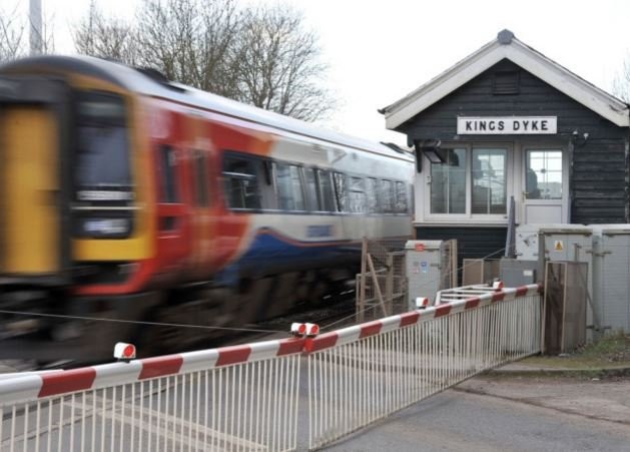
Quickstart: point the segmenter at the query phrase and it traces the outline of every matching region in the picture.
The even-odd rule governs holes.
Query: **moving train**
[[[89,57],[39,56],[0,65],[0,316],[0,357],[36,355],[57,358],[109,356],[116,340],[133,340],[143,344],[183,343],[213,330],[147,325],[151,322],[215,326],[243,325],[280,314],[299,302],[315,302],[356,273],[361,238],[405,238],[411,235],[413,155],[395,146],[374,143],[317,128],[309,124],[171,82],[158,72]]]

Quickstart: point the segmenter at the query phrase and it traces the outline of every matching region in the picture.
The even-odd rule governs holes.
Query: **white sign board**
[[[457,117],[457,135],[522,135],[553,134],[557,133],[557,116],[530,116],[526,117]]]

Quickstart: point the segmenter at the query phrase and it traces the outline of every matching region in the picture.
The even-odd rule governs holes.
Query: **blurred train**
[[[171,82],[155,71],[133,68],[114,62],[86,57],[43,56],[15,61],[0,67],[0,311],[0,357],[42,355],[50,359],[110,354],[114,341],[133,340],[145,344],[181,343],[209,334],[210,330],[125,323],[135,321],[216,326],[242,325],[283,313],[297,302],[315,302],[355,274],[359,260],[360,239],[410,237],[414,156],[394,146],[373,143],[313,127],[309,124]],[[83,321],[94,316],[123,322]]]

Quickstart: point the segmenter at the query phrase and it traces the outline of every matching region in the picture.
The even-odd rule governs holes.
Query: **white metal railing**
[[[193,451],[270,451],[296,450],[296,442],[298,385],[300,377],[299,362],[304,340],[296,339],[190,353],[46,374],[36,374],[0,381],[0,450],[5,451]]]
[[[522,288],[496,291],[487,287],[478,289],[475,294],[462,300],[372,322],[322,335],[307,342],[308,360],[309,445],[311,449],[321,447],[392,413],[450,387],[480,372],[504,363],[540,352],[540,298],[538,285]]]
[[[0,450],[5,451],[221,451],[284,451],[298,449],[298,437],[308,439],[308,449],[321,447],[394,412],[454,385],[484,370],[538,352],[540,348],[540,288],[535,285],[514,289],[474,288],[475,292],[439,305],[305,339],[294,338],[71,370],[10,376],[0,380]],[[295,331],[314,335],[315,325],[297,325]],[[305,400],[305,422],[298,424],[300,397]],[[302,363],[308,372],[301,372]]]

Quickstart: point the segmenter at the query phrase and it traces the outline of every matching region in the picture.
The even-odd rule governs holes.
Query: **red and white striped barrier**
[[[32,373],[28,375],[12,374],[11,378],[0,380],[0,401],[5,405],[22,401],[30,401],[48,397],[133,383],[149,379],[215,369],[220,367],[253,362],[302,353],[306,339],[286,339],[229,347],[135,360],[127,363],[121,362],[63,371]]]
[[[0,379],[0,450],[196,450],[295,450],[298,444],[297,408],[303,383],[300,379],[301,361],[305,355],[308,366],[309,445],[316,448],[493,366],[539,351],[540,300],[538,284],[514,289],[473,286],[442,292],[438,305],[319,335],[319,326],[311,324],[292,324],[292,338],[69,370],[16,375]],[[130,344],[118,344],[117,357],[130,360],[135,351]]]
[[[470,289],[466,292],[475,291],[475,295],[468,294],[463,298],[456,301],[447,302],[436,306],[401,314],[323,334],[308,340],[305,345],[305,350],[310,353],[347,344],[375,335],[386,333],[401,328],[425,322],[451,314],[455,314],[469,310],[484,307],[500,301],[510,301],[520,297],[524,297],[540,293],[541,285],[533,284],[515,288],[502,288],[498,290],[489,287],[473,286],[477,289]]]

